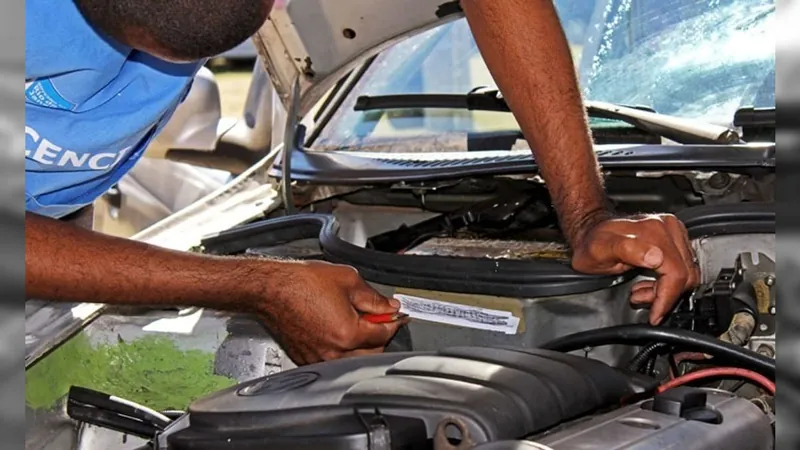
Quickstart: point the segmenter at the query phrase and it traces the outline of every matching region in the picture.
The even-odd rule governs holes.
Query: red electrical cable
[[[720,377],[730,377],[745,378],[758,384],[775,396],[776,391],[776,384],[767,378],[753,371],[745,369],[729,367],[718,367],[695,371],[673,379],[660,386],[656,391],[660,393],[672,388],[705,378]]]

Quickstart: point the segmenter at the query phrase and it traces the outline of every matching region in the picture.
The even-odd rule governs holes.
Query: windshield
[[[661,113],[703,120],[728,126],[736,110],[742,106],[774,107],[775,38],[774,33],[775,0],[556,0],[555,4],[571,48],[585,99],[650,107]],[[314,145],[330,148],[351,148],[388,139],[515,130],[519,128],[511,113],[441,109],[402,109],[354,112],[356,98],[363,95],[430,94],[463,94],[479,86],[493,87],[494,83],[473,39],[466,21],[462,19],[405,40],[380,54],[320,134]],[[592,127],[602,126],[602,121],[592,121]]]

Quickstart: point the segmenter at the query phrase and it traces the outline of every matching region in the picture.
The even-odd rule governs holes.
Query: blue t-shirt
[[[58,219],[91,203],[119,181],[143,155],[149,143],[167,122],[187,93],[194,76],[205,61],[185,64],[170,63],[116,42],[94,30],[83,17],[72,0],[26,0],[26,210]]]

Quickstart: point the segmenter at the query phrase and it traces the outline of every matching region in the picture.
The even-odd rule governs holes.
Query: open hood
[[[288,107],[294,83],[299,78],[302,98],[298,113],[302,116],[345,74],[364,60],[398,41],[446,22],[463,17],[458,1],[446,0],[405,0],[400,2],[393,0],[276,0],[270,17],[253,39],[261,59],[284,106]]]

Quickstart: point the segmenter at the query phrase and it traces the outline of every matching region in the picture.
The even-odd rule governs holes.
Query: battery
[[[448,238],[431,238],[406,251],[402,257],[413,258],[424,266],[427,258],[431,258],[429,283],[416,273],[414,277],[381,277],[382,283],[371,283],[383,294],[400,300],[403,312],[412,318],[409,327],[413,350],[431,351],[452,346],[508,346],[533,348],[564,335],[592,329],[628,323],[646,321],[646,311],[636,311],[629,305],[630,277],[620,277],[600,286],[569,270],[570,252],[562,242]],[[449,259],[463,261],[496,261],[499,268],[513,261],[515,270],[530,266],[530,276],[522,275],[528,292],[536,293],[536,279],[543,278],[542,295],[509,295],[514,289],[508,284],[520,277],[520,273],[504,274],[501,269],[492,274],[482,274],[484,278],[497,280],[495,293],[491,285],[481,284],[479,290],[470,293],[471,276],[464,274],[463,283],[441,283],[442,288],[437,288],[436,279],[445,280],[458,278],[461,273],[453,273],[446,263]],[[591,348],[579,353],[613,364],[633,357],[631,348]],[[557,295],[547,295],[558,276],[564,277]],[[542,277],[546,271],[552,271],[554,276]]]

